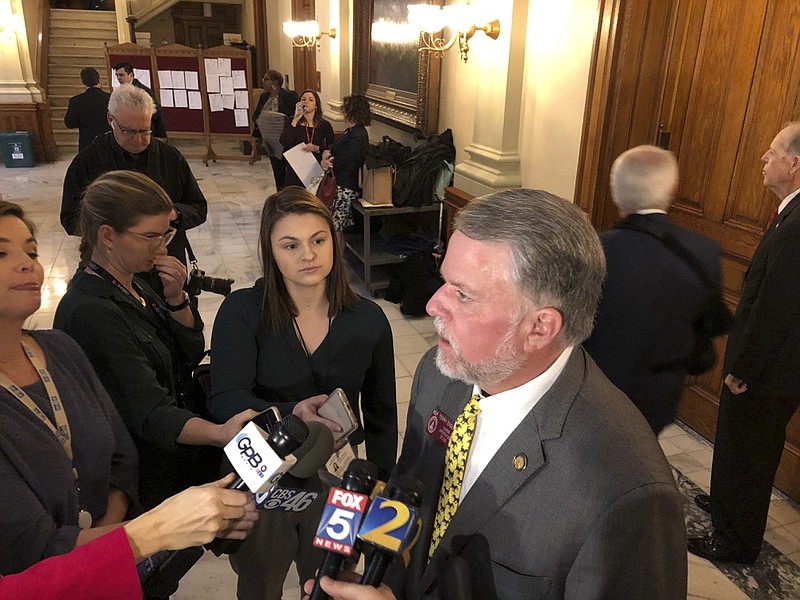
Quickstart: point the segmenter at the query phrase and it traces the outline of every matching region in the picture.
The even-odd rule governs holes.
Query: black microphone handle
[[[365,569],[360,581],[361,585],[369,585],[377,588],[381,583],[386,572],[394,557],[391,552],[380,548],[376,548],[371,558],[365,565]],[[398,500],[404,503],[418,508],[421,503],[420,491],[422,484],[410,477],[400,477],[395,485],[387,486],[387,494],[390,500]]]
[[[378,470],[377,466],[365,460],[356,459],[351,462],[343,476],[341,489],[369,495],[375,486]],[[317,574],[312,591],[310,595],[310,600],[328,600],[330,596],[320,587],[320,580],[324,575],[335,579],[341,569],[346,557],[336,552],[327,551]],[[357,527],[356,522],[352,526]]]

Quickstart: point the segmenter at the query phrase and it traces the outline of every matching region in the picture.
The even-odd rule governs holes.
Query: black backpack
[[[402,163],[398,165],[393,186],[393,204],[398,207],[418,207],[433,204],[435,185],[444,161],[454,163],[456,155],[451,128],[440,134],[432,135],[427,141],[412,150],[408,158]]]

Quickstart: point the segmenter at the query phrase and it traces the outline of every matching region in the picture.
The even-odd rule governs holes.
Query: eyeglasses
[[[141,238],[147,241],[152,249],[158,248],[162,243],[166,246],[173,240],[177,232],[176,228],[171,228],[163,234],[151,233],[139,233],[128,230],[125,230],[121,233],[127,233]]]
[[[151,136],[151,129],[134,129],[123,127],[118,121],[116,117],[112,114],[111,116],[114,122],[117,126],[122,134],[131,137],[138,135],[141,136]]]

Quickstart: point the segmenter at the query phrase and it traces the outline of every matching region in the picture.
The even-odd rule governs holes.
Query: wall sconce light
[[[321,31],[318,23],[315,19],[311,21],[288,21],[283,23],[283,30],[286,35],[292,39],[292,43],[294,47],[303,48],[312,48],[315,44],[319,51],[319,43],[320,39],[323,35],[327,35],[332,39],[336,39],[336,29],[331,29],[327,31]]]
[[[500,31],[500,23],[496,18],[482,26],[475,24],[477,16],[471,5],[463,4],[440,6],[429,4],[408,4],[408,22],[415,29],[419,30],[421,35],[421,44],[420,51],[429,51],[438,56],[458,43],[461,59],[467,63],[469,47],[469,40],[478,30],[482,31],[489,37],[494,40],[498,38]],[[448,28],[451,33],[450,38],[446,39],[439,33]]]

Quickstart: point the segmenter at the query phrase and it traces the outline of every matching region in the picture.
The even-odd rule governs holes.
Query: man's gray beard
[[[508,332],[501,341],[494,356],[480,363],[469,363],[465,361],[454,342],[449,338],[442,335],[443,327],[437,317],[434,321],[438,334],[449,342],[451,349],[451,355],[454,365],[448,364],[444,352],[441,348],[437,348],[436,359],[436,367],[447,377],[484,388],[490,387],[511,377],[522,365],[525,359],[524,354],[515,352],[511,344],[511,340],[515,332],[515,325],[511,325]]]

